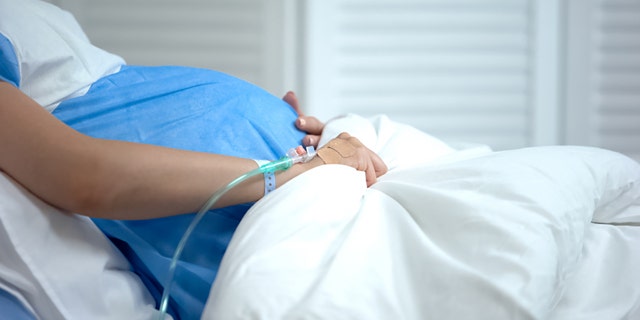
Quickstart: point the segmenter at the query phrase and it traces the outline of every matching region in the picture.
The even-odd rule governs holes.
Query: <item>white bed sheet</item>
[[[141,280],[132,271],[129,263],[89,218],[65,212],[51,206],[39,199],[0,170],[0,288],[14,296],[36,319],[57,320],[71,320],[100,319],[109,320],[134,319],[145,320],[157,317],[155,302]],[[0,319],[13,319],[16,315],[3,313],[0,309]]]
[[[354,133],[389,164],[390,171],[370,188],[366,188],[362,173],[343,166],[331,165],[312,170],[291,181],[257,203],[246,215],[232,239],[211,292],[203,319],[567,319],[640,319],[640,215],[640,167],[636,162],[620,154],[596,148],[578,147],[542,147],[496,152],[481,147],[455,151],[432,137],[382,117],[371,119],[348,116],[329,123],[326,134],[348,131]]]

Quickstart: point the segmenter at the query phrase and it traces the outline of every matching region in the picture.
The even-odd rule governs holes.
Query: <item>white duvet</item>
[[[483,147],[453,149],[424,133],[381,117],[370,119],[348,116],[331,122],[325,132],[327,137],[345,130],[357,136],[368,146],[379,153],[391,169],[374,186],[366,188],[362,173],[344,166],[330,165],[312,170],[291,181],[257,203],[245,216],[233,238],[211,292],[203,318],[208,319],[640,319],[640,165],[621,154],[596,148],[564,146],[542,147],[496,152]]]

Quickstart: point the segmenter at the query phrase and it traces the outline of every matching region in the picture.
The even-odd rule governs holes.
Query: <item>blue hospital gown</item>
[[[255,159],[278,159],[290,148],[300,144],[304,134],[296,129],[294,123],[297,116],[288,104],[251,84],[219,72],[193,68],[124,66],[121,71],[100,80],[93,85],[86,95],[62,102],[52,114],[80,132],[96,137],[146,143],[175,148],[224,154]],[[177,269],[170,302],[171,313],[179,319],[197,319],[202,311],[223,255],[236,227],[251,204],[245,204],[211,211],[205,216],[187,244]],[[160,299],[170,260],[180,238],[193,218],[193,214],[141,221],[121,221],[93,219],[98,226],[127,257],[156,300]]]

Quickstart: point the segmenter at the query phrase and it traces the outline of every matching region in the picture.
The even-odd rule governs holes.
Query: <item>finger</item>
[[[320,140],[321,135],[306,135],[303,139],[302,141],[304,146],[312,146],[315,148],[317,148]]]
[[[357,138],[353,137],[349,137],[347,140],[349,144],[354,151],[353,155],[346,160],[357,170],[364,172],[366,184],[368,188],[377,181],[377,175],[376,168],[373,162],[373,157],[374,153],[363,145]],[[345,150],[341,148],[337,151],[342,155]]]
[[[311,135],[321,135],[324,128],[324,123],[312,116],[301,116],[296,120],[295,124],[298,129],[307,133]]]
[[[367,187],[369,187],[374,184],[377,180],[377,172],[375,171],[375,167],[373,163],[371,158],[370,157],[367,161],[366,167],[364,169],[366,179]]]
[[[386,164],[376,153],[370,150],[369,149],[371,161],[373,166],[373,170],[374,170],[377,177],[379,177],[385,174],[388,170],[388,168]]]
[[[368,148],[359,140],[355,137],[350,136],[348,133],[343,133],[338,136],[347,139],[354,147],[358,148],[362,148],[366,150],[366,154],[367,160],[365,169],[367,176],[367,182],[375,183],[376,178],[386,173],[388,168],[382,159],[374,152]]]
[[[289,91],[284,95],[283,100],[289,104],[295,111],[299,116],[304,116],[304,115],[300,107],[297,97],[293,91]]]
[[[343,139],[350,139],[351,137],[351,135],[350,134],[346,132],[343,132],[338,135],[338,138]],[[356,138],[354,138],[356,145],[358,145],[360,144],[358,139]]]

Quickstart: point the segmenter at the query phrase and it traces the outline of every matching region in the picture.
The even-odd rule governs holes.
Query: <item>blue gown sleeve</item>
[[[2,310],[2,316],[7,316],[14,320],[34,320],[36,319],[32,313],[26,309],[22,303],[17,299],[7,292],[0,288],[0,310]]]
[[[14,50],[13,46],[9,40],[5,36],[0,33],[0,81],[4,81],[12,84],[18,88],[20,81],[20,77],[18,61],[17,57]]]

